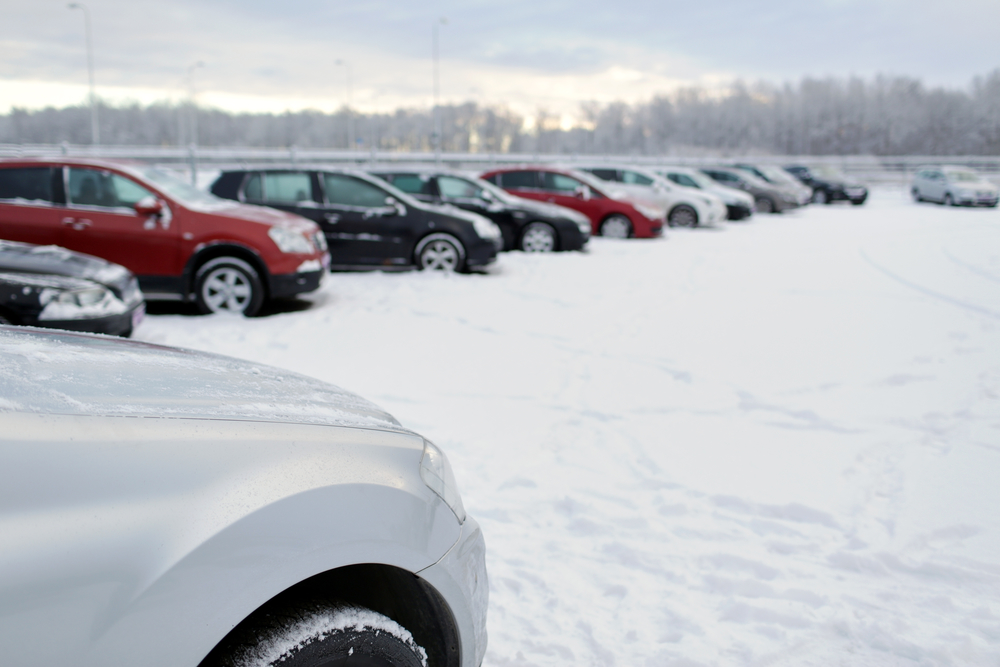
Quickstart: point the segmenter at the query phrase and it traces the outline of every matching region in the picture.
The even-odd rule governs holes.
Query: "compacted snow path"
[[[998,665],[1000,656],[1000,212],[912,204],[895,191],[878,191],[866,206],[820,206],[712,229],[679,230],[658,241],[593,239],[589,252],[536,256],[508,252],[485,275],[333,274],[305,309],[247,320],[228,317],[150,316],[136,338],[252,359],[328,380],[374,401],[445,449],[454,464],[467,508],[485,528],[491,588],[487,666],[542,665],[770,665]]]

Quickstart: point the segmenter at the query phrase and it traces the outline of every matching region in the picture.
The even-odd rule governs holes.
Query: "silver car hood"
[[[58,414],[223,419],[333,425],[407,432],[395,418],[367,400],[328,383],[286,371],[228,357],[101,336],[44,331],[39,329],[0,326],[0,411]]]

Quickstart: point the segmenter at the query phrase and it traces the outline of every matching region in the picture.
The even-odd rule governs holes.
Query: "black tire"
[[[601,222],[599,229],[601,236],[612,238],[630,238],[633,234],[633,230],[631,222],[626,215],[619,214],[613,214]]]
[[[776,213],[774,202],[770,198],[761,196],[755,199],[755,207],[757,213]]]
[[[257,313],[264,301],[264,289],[257,272],[249,263],[239,258],[224,256],[209,260],[198,269],[195,280],[195,295],[198,308],[204,314],[223,312],[243,315],[249,317]]]
[[[549,224],[542,222],[532,222],[525,226],[520,239],[519,246],[522,251],[527,252],[551,252],[557,250],[557,235],[555,229]]]
[[[434,233],[423,238],[417,245],[414,252],[416,265],[421,270],[437,270],[449,272],[456,272],[463,269],[465,261],[465,249],[461,242],[453,236],[443,233]]]
[[[942,203],[947,206],[954,206],[956,205],[952,196],[951,193],[946,193]]]
[[[812,197],[812,203],[817,204],[830,204],[830,199],[828,194],[823,188],[818,188],[814,190]]]
[[[362,607],[350,606],[317,606],[304,611],[268,614],[235,637],[228,637],[226,642],[215,649],[199,667],[232,667],[249,664],[261,667],[421,667],[427,653],[413,639],[409,631],[387,617]]]
[[[920,203],[924,201],[924,200],[918,188],[914,187],[911,190],[911,195],[915,203]]]
[[[692,207],[686,204],[682,204],[675,207],[670,213],[668,217],[668,224],[672,227],[689,227],[693,228],[698,226],[699,222],[697,211]]]

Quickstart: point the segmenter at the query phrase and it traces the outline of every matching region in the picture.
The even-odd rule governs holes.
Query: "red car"
[[[618,238],[636,237],[645,238],[660,236],[663,232],[667,211],[660,205],[651,201],[645,201],[632,194],[615,189],[613,185],[582,172],[545,166],[496,169],[485,173],[480,177],[515,195],[525,198],[549,202],[580,211],[590,218],[593,234]]]
[[[200,191],[154,167],[72,159],[0,159],[0,239],[63,247],[121,264],[136,274],[147,300],[193,300],[202,312],[234,312],[253,316],[266,299],[286,297],[317,289],[329,263],[325,239],[316,223],[281,211],[223,200]]]

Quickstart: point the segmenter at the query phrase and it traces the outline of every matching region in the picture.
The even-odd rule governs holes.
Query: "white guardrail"
[[[1000,156],[782,156],[754,154],[701,156],[570,155],[558,154],[442,153],[439,157],[429,152],[362,151],[304,148],[179,147],[114,145],[73,145],[63,144],[0,144],[0,157],[48,157],[67,156],[136,161],[164,166],[202,182],[198,172],[214,172],[229,167],[244,167],[250,165],[300,166],[304,164],[367,167],[397,164],[430,165],[437,163],[447,167],[466,170],[484,170],[496,166],[515,164],[559,164],[564,165],[605,163],[656,166],[670,165],[695,167],[741,162],[784,165],[795,164],[835,166],[845,173],[870,184],[901,185],[907,183],[919,166],[950,164],[972,167],[995,180],[1000,177]]]

